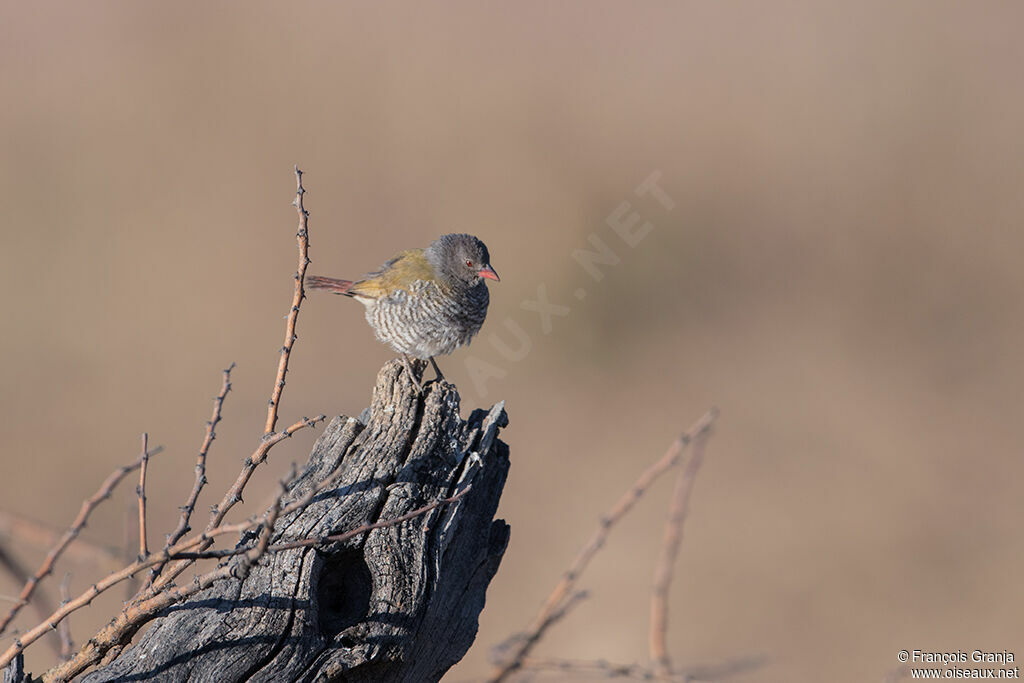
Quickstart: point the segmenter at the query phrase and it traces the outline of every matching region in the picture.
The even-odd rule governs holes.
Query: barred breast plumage
[[[418,280],[405,289],[400,289],[377,299],[365,299],[367,321],[374,330],[378,340],[389,345],[397,351],[426,361],[434,356],[450,354],[459,347],[470,342],[480,329],[485,319],[489,301],[489,295],[486,285],[481,283],[456,296],[446,292],[435,282]]]
[[[487,248],[479,239],[469,234],[443,235],[427,248],[404,251],[384,264],[379,270],[358,281],[341,280],[316,276],[307,277],[306,284],[311,289],[320,289],[353,297],[366,307],[366,318],[378,339],[402,354],[413,381],[420,387],[406,356],[432,361],[439,378],[443,378],[433,356],[449,354],[459,347],[470,342],[479,331],[486,317],[489,301],[486,279],[499,279],[491,265]]]

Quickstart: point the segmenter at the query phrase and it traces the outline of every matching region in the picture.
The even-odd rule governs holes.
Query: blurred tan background
[[[765,653],[769,663],[738,681],[873,681],[895,668],[898,649],[1022,651],[1021,422],[1024,163],[1023,8],[1017,3],[928,2],[895,3],[626,3],[406,4],[4,3],[0,25],[0,168],[2,506],[63,526],[112,468],[135,457],[141,431],[167,450],[152,463],[152,544],[174,523],[224,365],[239,363],[210,462],[210,492],[222,493],[261,432],[290,297],[295,259],[292,163],[305,169],[314,273],[351,277],[374,268],[398,249],[425,245],[442,232],[471,231],[487,241],[498,273],[489,321],[473,346],[440,361],[470,409],[507,399],[513,466],[499,512],[512,524],[512,542],[489,593],[476,646],[446,680],[467,681],[486,672],[488,648],[527,623],[602,513],[644,467],[711,404],[723,412],[693,499],[671,602],[670,647],[681,665]],[[666,479],[618,527],[582,583],[592,597],[549,635],[537,654],[644,662],[649,585],[671,486]],[[314,295],[303,308],[281,418],[360,412],[389,350],[375,342],[358,306],[341,298]],[[120,544],[135,483],[127,483],[87,529],[92,540]],[[306,433],[276,450],[247,499],[260,501],[291,460],[303,460],[316,434]],[[594,234],[622,259],[596,283],[571,256]],[[655,227],[634,249],[626,246],[605,221],[624,201]],[[569,308],[545,335],[539,315],[523,308],[543,284],[551,301]],[[79,643],[112,614],[117,597],[71,619]],[[531,342],[520,360],[509,360],[491,340],[517,345],[505,321],[520,325]],[[674,210],[633,189],[655,170]],[[478,390],[466,368],[471,357],[504,373]],[[69,565],[73,586],[80,592],[103,570]],[[39,671],[52,656],[42,643],[29,651],[29,668]]]

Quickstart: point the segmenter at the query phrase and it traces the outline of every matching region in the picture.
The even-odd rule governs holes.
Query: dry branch
[[[710,432],[710,424],[707,428],[694,433],[691,457],[678,476],[674,489],[661,552],[654,574],[651,602],[649,637],[651,659],[654,663],[654,670],[660,675],[670,675],[673,671],[666,643],[668,624],[668,597],[675,564],[682,538],[682,532],[694,483],[703,459],[706,442]]]
[[[206,526],[207,531],[214,529],[222,523],[230,509],[242,500],[243,491],[258,466],[265,461],[271,449],[278,443],[301,429],[312,426],[326,418],[323,414],[315,418],[304,418],[281,432],[274,432],[292,348],[297,339],[296,330],[298,315],[304,296],[303,283],[306,269],[310,261],[308,254],[308,212],[304,207],[303,198],[305,190],[302,184],[302,171],[296,166],[294,170],[296,181],[296,195],[293,203],[298,214],[298,225],[296,236],[298,255],[298,264],[294,279],[294,291],[292,304],[286,319],[285,343],[281,350],[275,382],[268,404],[268,414],[264,433],[254,453],[244,461],[242,469],[231,488],[227,491],[219,504],[213,508]],[[193,560],[184,560],[165,570],[160,577],[155,577],[149,587],[138,596],[140,600],[147,599],[166,587],[192,564]],[[204,544],[200,550],[205,550],[213,541]],[[215,409],[219,416],[219,402]]]
[[[716,665],[696,666],[668,674],[659,672],[653,668],[634,663],[630,664],[615,663],[604,660],[584,660],[529,657],[523,660],[522,671],[541,674],[548,673],[557,674],[562,678],[573,675],[577,676],[627,679],[679,683],[722,682],[733,676],[752,670],[763,664],[765,658],[758,656],[731,659]]]
[[[39,569],[26,582],[19,596],[20,602],[14,605],[0,622],[0,634],[4,633],[7,627],[23,607],[28,603],[40,582],[51,573],[57,560],[85,526],[91,513],[100,503],[108,498],[113,490],[125,476],[141,466],[143,458],[141,457],[133,463],[120,467],[108,476],[94,495],[84,501],[78,514],[72,524],[48,553]],[[145,454],[146,457],[151,457],[162,451],[162,447],[157,447]]]
[[[196,462],[196,479],[177,523],[161,550],[151,553],[147,538],[146,479],[148,467],[147,435],[140,460],[115,472],[84,506],[75,522],[18,600],[22,604],[81,528],[91,512],[127,473],[138,467],[138,557],[73,598],[62,583],[62,604],[0,654],[5,680],[24,681],[22,651],[46,634],[59,629],[66,656],[71,649],[67,617],[116,585],[150,569],[150,582],[75,654],[43,675],[45,681],[69,680],[100,664],[87,680],[133,679],[292,680],[345,676],[347,680],[434,680],[463,656],[475,636],[477,616],[508,539],[508,526],[492,519],[508,471],[507,448],[497,440],[498,430],[508,423],[501,403],[487,412],[475,411],[465,423],[459,416],[459,396],[452,385],[440,382],[421,393],[396,361],[381,370],[367,422],[337,417],[317,444],[304,471],[285,480],[265,512],[236,523],[225,523],[229,510],[241,501],[247,484],[275,445],[326,417],[303,418],[282,431],[275,431],[308,264],[308,215],[303,205],[302,173],[296,168],[299,267],[264,433],[233,484],[212,511],[204,531],[188,537],[190,518],[205,483],[206,459],[231,381],[228,367]],[[201,558],[221,561],[180,586],[173,581]],[[242,535],[234,548],[210,549],[218,538],[230,534]],[[158,620],[135,647],[128,648],[141,627]]]
[[[211,417],[207,423],[204,438],[198,454],[195,469],[195,481],[185,503],[181,509],[181,517],[175,530],[169,535],[165,544],[165,548],[172,546],[186,534],[190,531],[190,520],[200,493],[207,482],[206,473],[206,460],[211,446],[216,437],[216,428],[221,419],[223,404],[227,395],[231,389],[230,375],[235,366],[233,362],[228,367],[222,371],[222,384],[220,392],[214,400],[214,405]]]
[[[30,577],[29,571],[12,555],[2,546],[0,546],[0,566],[10,574],[16,582],[24,584]],[[45,618],[47,614],[53,611],[52,601],[45,590],[38,590],[31,604],[39,618]],[[59,655],[63,646],[57,637],[50,644],[54,651]],[[3,596],[3,601],[18,605],[23,601],[18,597],[12,596]]]
[[[165,551],[175,544],[186,534],[191,530],[190,523],[191,517],[200,494],[207,482],[206,473],[206,460],[211,446],[216,437],[216,427],[222,418],[223,403],[231,388],[230,375],[235,366],[233,361],[229,366],[222,371],[222,383],[220,391],[214,400],[213,412],[210,419],[206,424],[204,438],[197,456],[195,468],[195,480],[192,488],[184,504],[181,508],[181,516],[177,526],[167,537],[164,546]],[[164,563],[153,566],[146,583],[148,588],[164,568]]]
[[[113,664],[84,678],[90,683],[127,678],[170,680],[310,680],[345,676],[345,680],[435,680],[465,653],[473,639],[486,587],[497,568],[508,537],[507,525],[492,520],[508,469],[507,448],[496,439],[497,429],[508,422],[500,405],[490,412],[476,411],[466,423],[459,418],[459,398],[451,384],[432,384],[422,397],[395,360],[381,371],[367,424],[345,417],[335,418],[318,441],[302,474],[290,487],[265,557],[245,577],[232,570],[248,553],[229,558],[184,604],[163,606],[164,613],[137,645],[125,650]],[[55,668],[46,679],[59,680],[78,671]],[[243,548],[252,548],[251,531],[241,542]]]
[[[342,534],[306,532],[297,539],[279,540],[274,547],[264,547],[255,555],[250,547],[239,554],[242,564],[230,563],[198,577],[186,586],[139,596],[104,629],[90,640],[72,660],[48,672],[46,680],[63,680],[96,663],[110,651],[121,646],[143,625],[159,612],[225,579],[244,579],[249,567],[271,548],[275,554],[286,554],[328,542],[333,546],[369,532],[397,525],[433,511],[441,505],[469,497],[472,477],[466,475],[480,468],[471,461],[465,468],[461,467],[463,452],[450,450],[468,434],[478,445],[476,450],[492,449],[498,428],[507,420],[499,407],[484,418],[478,413],[468,427],[457,420],[458,399],[450,385],[445,385],[447,399],[430,404],[442,388],[427,395],[427,407],[416,408],[418,397],[411,383],[407,383],[408,391],[413,392],[405,406],[406,414],[399,413],[376,398],[373,408],[382,421],[401,418],[404,427],[414,431],[410,434],[399,434],[401,443],[378,444],[374,453],[364,453],[372,446],[355,443],[359,457],[402,458],[406,440],[423,439],[425,424],[415,431],[417,414],[424,413],[422,420],[443,421],[443,425],[431,424],[434,433],[430,448],[442,455],[434,465],[443,468],[430,474],[446,477],[447,489],[432,481],[431,491],[451,491],[449,495],[394,515],[386,514],[390,507],[385,504],[378,519],[365,521]],[[40,625],[24,633],[0,658],[3,666],[74,611],[87,605],[98,595],[150,566],[175,559],[190,548],[202,547],[216,536],[250,530],[259,523],[248,522],[220,527],[181,541],[170,549],[152,555],[110,575],[58,609]],[[322,480],[295,489],[294,499],[282,508],[294,517],[311,514],[311,510],[362,482],[344,482],[363,474],[342,468],[340,472],[324,471]],[[382,371],[382,382],[396,383],[401,365],[395,362]],[[365,517],[379,507],[381,501],[376,500],[364,503],[352,513]],[[490,476],[500,476],[500,481],[491,481],[491,488],[504,481],[506,461],[496,464]],[[375,430],[383,437],[397,438],[395,427],[381,425]],[[392,500],[403,484],[394,481],[384,492]],[[349,446],[358,432],[354,419],[343,424],[352,431]],[[497,494],[492,490],[489,511],[492,516],[497,502]],[[335,487],[333,491],[324,491],[323,481],[332,481]],[[322,512],[314,515],[317,524],[323,523]],[[379,465],[395,469],[397,464],[385,462]],[[478,587],[481,601],[485,584]],[[342,453],[331,453],[332,457],[340,458]],[[318,464],[312,461],[307,472]],[[276,500],[273,505],[276,509],[282,501]],[[497,523],[500,531],[505,529],[504,524]],[[331,423],[337,428],[340,418]],[[350,494],[340,502],[349,502]],[[461,478],[451,483],[457,473]]]
[[[302,171],[296,166],[294,170],[296,178],[296,196],[293,203],[298,214],[297,240],[299,257],[299,264],[294,277],[295,283],[293,301],[287,319],[284,344],[281,348],[278,369],[271,397],[268,404],[268,413],[264,433],[270,436],[274,431],[278,417],[278,409],[285,382],[291,350],[297,338],[295,332],[298,315],[304,295],[304,282],[306,269],[311,261],[308,256],[308,212],[304,209],[303,199],[305,192],[302,182]]]
[[[9,511],[0,510],[0,536],[10,537],[12,545],[26,545],[47,551],[55,545],[65,530]],[[79,536],[74,543],[67,548],[63,554],[68,560],[102,566],[107,566],[122,561],[120,550],[112,545],[102,545]]]
[[[148,453],[148,433],[143,433],[142,438],[141,453],[140,480],[137,488],[137,492],[139,512],[139,521],[138,525],[139,535],[139,560],[145,559],[149,555],[147,539],[146,512],[146,478],[149,460]]]
[[[523,633],[516,634],[497,647],[498,662],[489,679],[490,683],[498,683],[505,680],[513,673],[522,668],[523,662],[551,625],[561,618],[567,610],[567,602],[574,599],[574,587],[580,576],[598,551],[603,547],[612,527],[631,509],[653,482],[679,461],[685,449],[696,437],[704,435],[711,427],[717,416],[717,410],[712,409],[687,431],[674,441],[663,456],[644,471],[631,487],[601,519],[598,527],[548,597],[531,626]]]
[[[67,661],[73,655],[74,646],[70,629],[70,623],[68,619],[64,619],[58,625],[58,634],[61,644],[60,657],[62,661]],[[60,585],[61,605],[65,604],[70,601],[70,585],[71,573],[66,573]]]

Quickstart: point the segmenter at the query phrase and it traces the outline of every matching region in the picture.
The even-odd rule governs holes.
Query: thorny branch
[[[85,526],[93,510],[103,501],[107,499],[121,480],[128,474],[141,466],[143,458],[141,457],[133,463],[120,467],[107,477],[95,494],[84,501],[78,514],[72,524],[48,553],[42,564],[33,576],[28,579],[19,595],[19,602],[15,604],[0,622],[0,634],[3,634],[10,623],[30,600],[40,581],[50,574],[57,560]],[[156,447],[144,455],[151,457],[161,452],[163,447]]]
[[[205,435],[198,454],[195,469],[196,478],[193,487],[181,509],[181,517],[177,527],[168,536],[164,546],[165,550],[173,545],[191,530],[190,525],[190,520],[199,496],[207,482],[206,473],[206,461],[209,450],[216,437],[216,426],[220,421],[224,401],[231,388],[230,375],[235,366],[233,362],[227,368],[222,371],[222,385],[219,393],[214,400],[213,412],[210,419],[206,425]],[[149,580],[150,584],[162,570],[162,565],[158,565],[152,570]]]
[[[151,569],[149,585],[132,598],[110,624],[94,636],[73,657],[44,674],[47,680],[65,680],[112,654],[116,654],[138,629],[167,607],[230,576],[242,579],[264,554],[295,546],[270,547],[272,527],[279,515],[304,507],[335,478],[331,476],[298,500],[283,506],[286,483],[265,514],[239,523],[223,523],[230,509],[241,501],[244,490],[258,466],[266,461],[271,448],[299,431],[325,419],[325,415],[301,419],[282,431],[275,431],[290,355],[297,337],[296,324],[301,303],[304,298],[303,281],[308,263],[308,214],[303,205],[302,171],[295,167],[296,193],[294,202],[300,223],[297,231],[298,260],[292,304],[287,317],[285,338],[268,407],[266,427],[256,448],[244,461],[241,471],[218,505],[214,506],[204,531],[188,538],[191,516],[206,482],[206,459],[213,440],[225,397],[230,390],[230,374],[234,364],[223,371],[223,380],[196,462],[196,479],[183,507],[178,525],[168,536],[162,550],[152,553],[147,544],[145,483],[148,458],[160,450],[145,451],[137,461],[114,472],[91,498],[87,499],[74,523],[51,551],[37,573],[27,581],[18,601],[0,624],[0,633],[30,599],[39,581],[53,570],[53,565],[85,524],[91,512],[131,470],[141,469],[138,489],[139,521],[139,557],[88,588],[76,598],[67,598],[40,623],[22,634],[0,657],[0,667],[5,666],[29,645],[54,629],[71,613],[89,604],[99,594],[147,569]],[[222,555],[242,558],[195,577],[190,583],[175,587],[171,583],[209,549],[219,535],[248,531],[258,527],[262,529],[257,544]],[[464,491],[448,499],[443,499],[394,520],[385,520],[331,538],[309,540],[314,544],[347,538],[374,528],[397,524],[459,498]]]
[[[241,562],[225,565],[194,578],[190,584],[158,593],[141,602],[132,602],[103,630],[88,641],[74,658],[51,669],[43,676],[46,681],[63,681],[81,673],[86,668],[97,662],[116,641],[118,634],[130,631],[134,621],[142,618],[146,620],[175,603],[211,586],[218,581],[231,577],[244,580],[253,566],[266,552],[280,508],[280,500],[285,495],[287,483],[282,481],[280,493],[264,517],[259,541],[243,555]],[[5,665],[6,652],[4,658],[0,658],[0,666]]]
[[[693,438],[692,456],[677,477],[665,531],[661,554],[656,567],[652,584],[649,642],[650,655],[656,672],[660,675],[671,675],[673,671],[666,644],[668,624],[668,596],[676,560],[681,542],[683,528],[696,476],[703,461],[705,446],[710,432],[710,428],[696,432]]]
[[[537,616],[526,632],[514,636],[499,647],[500,659],[492,673],[489,682],[498,683],[505,680],[513,673],[523,667],[523,662],[551,625],[566,614],[566,602],[574,595],[573,589],[580,576],[598,551],[602,548],[612,528],[636,503],[653,482],[678,462],[687,446],[696,438],[705,435],[710,429],[717,417],[717,409],[711,409],[687,431],[674,441],[663,456],[644,471],[631,487],[601,519],[599,525],[546,600]]]
[[[293,301],[287,319],[284,344],[281,349],[277,374],[268,407],[268,413],[264,432],[267,436],[273,433],[278,417],[278,409],[285,382],[291,350],[297,338],[295,331],[300,305],[305,296],[304,291],[304,281],[306,269],[311,261],[308,257],[308,233],[307,226],[309,213],[304,209],[303,198],[305,190],[302,184],[302,171],[296,166],[294,170],[296,178],[296,196],[293,203],[298,214],[298,225],[297,238],[299,257],[298,268],[294,276],[295,282]]]
[[[286,480],[281,482],[282,490],[262,519],[246,527],[247,529],[262,528],[259,544],[249,548],[234,549],[222,555],[210,553],[214,557],[242,555],[245,559],[240,565],[228,564],[196,577],[187,585],[143,596],[133,601],[106,627],[91,639],[73,659],[48,671],[45,676],[48,680],[62,680],[66,677],[76,675],[100,659],[109,647],[138,621],[144,622],[166,608],[207,588],[217,581],[231,576],[243,580],[251,568],[266,554],[306,546],[346,541],[369,531],[398,525],[442,506],[454,503],[471,490],[469,485],[456,495],[438,500],[398,517],[360,526],[343,533],[320,538],[302,540],[270,545],[268,526],[271,531],[276,518],[295,508],[295,504],[281,506],[287,484]],[[192,539],[181,542],[169,552],[163,551],[112,574],[57,610],[42,624],[27,632],[0,657],[0,667],[5,666],[11,659],[73,612],[89,604],[96,596],[132,575],[160,561],[166,561],[197,554],[177,549],[198,546],[207,534],[203,533]],[[216,536],[238,531],[238,525],[230,525],[214,530]]]
[[[137,493],[139,510],[139,521],[138,525],[139,535],[139,559],[144,559],[149,555],[147,539],[146,510],[146,494],[145,489],[149,458],[148,455],[148,433],[143,433],[142,438],[141,454],[140,479],[137,489]]]
[[[0,658],[0,667],[4,666],[26,647],[50,630],[55,629],[57,624],[71,613],[89,604],[98,595],[150,567],[176,560],[179,554],[199,548],[208,548],[215,538],[225,534],[240,533],[258,526],[263,522],[250,520],[246,522],[214,527],[143,559],[137,561],[109,575],[92,586],[78,597],[61,606],[46,618],[43,623],[25,632]],[[166,593],[159,590],[157,586],[152,586],[134,599],[116,620],[100,634],[104,633],[116,623],[121,626],[120,616],[126,615],[134,619],[146,618],[137,623],[130,619],[123,621],[125,626],[140,626],[154,614],[165,607],[165,603],[155,598]],[[209,586],[203,575],[191,584],[171,591],[179,600]],[[298,503],[307,504],[313,498],[309,495],[284,508],[286,512],[298,509]],[[100,638],[98,633],[72,661],[76,660]],[[189,558],[178,563],[186,566],[195,562]],[[191,593],[191,587],[201,586]],[[276,499],[274,505],[278,505],[280,501]],[[154,607],[152,612],[146,606]]]
[[[293,300],[286,322],[285,345],[282,349],[275,384],[269,401],[267,422],[264,434],[254,453],[243,462],[243,467],[232,487],[227,491],[219,504],[212,509],[206,528],[210,530],[220,525],[230,509],[242,500],[242,492],[258,466],[263,463],[272,447],[301,429],[312,426],[325,419],[325,414],[312,419],[304,418],[282,432],[273,432],[278,416],[278,410],[285,382],[291,350],[297,337],[295,332],[299,309],[304,298],[303,281],[306,269],[310,261],[308,257],[308,211],[304,209],[303,198],[305,191],[302,184],[302,171],[296,166],[294,170],[296,178],[296,196],[293,202],[298,214],[298,226],[296,237],[298,248],[298,265],[296,273]],[[149,591],[157,591],[163,589],[190,565],[192,561],[181,561],[152,583]],[[208,542],[201,550],[210,547]]]
[[[29,571],[12,555],[0,544],[0,566],[10,574],[16,582],[25,583],[29,578]],[[36,613],[38,618],[44,618],[54,609],[51,599],[44,590],[39,590],[31,602],[33,609]],[[17,605],[22,601],[17,597],[4,595],[1,600]],[[56,638],[49,644],[59,656],[61,645]]]
[[[216,530],[226,516],[228,510],[237,503],[242,502],[242,492],[258,466],[263,463],[272,447],[281,441],[292,436],[296,432],[304,428],[311,427],[326,419],[325,414],[312,418],[303,418],[286,429],[262,440],[253,455],[247,458],[235,482],[224,496],[220,504],[212,509],[205,533],[212,538],[202,541],[202,550],[208,548],[212,543],[213,530]],[[148,590],[139,595],[144,598],[166,587],[183,571],[192,564],[194,560],[182,560],[166,570],[161,576],[152,583]]]

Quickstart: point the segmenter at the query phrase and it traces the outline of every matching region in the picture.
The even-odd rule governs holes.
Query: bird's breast
[[[469,342],[479,330],[485,318],[489,299],[486,286],[450,290],[433,281],[417,280],[405,289],[396,290],[383,297],[366,302],[366,318],[379,339],[399,351],[423,358],[450,353],[460,346]]]

